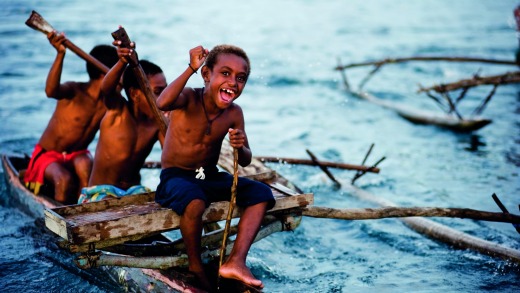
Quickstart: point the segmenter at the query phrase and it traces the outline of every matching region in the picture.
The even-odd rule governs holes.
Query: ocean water
[[[321,159],[360,164],[371,144],[375,147],[367,161],[369,165],[385,155],[380,174],[368,174],[356,181],[356,185],[373,194],[402,206],[457,207],[499,212],[491,197],[495,192],[510,211],[517,214],[520,201],[520,98],[518,85],[501,85],[482,115],[494,122],[477,132],[462,134],[431,126],[411,124],[391,111],[358,99],[346,93],[339,72],[333,70],[340,59],[343,64],[397,57],[422,56],[462,56],[512,60],[519,45],[513,14],[517,1],[426,0],[276,1],[63,1],[3,0],[0,14],[0,152],[5,153],[31,153],[55,106],[55,100],[44,98],[45,79],[56,53],[43,35],[23,24],[34,9],[79,47],[88,51],[96,44],[113,42],[109,34],[122,24],[136,44],[140,58],[151,60],[163,68],[168,81],[172,81],[188,62],[190,48],[200,45],[210,48],[221,43],[232,43],[245,49],[252,61],[252,74],[243,94],[237,101],[244,110],[248,135],[254,155],[305,158],[309,149]],[[458,250],[412,231],[397,219],[351,221],[305,218],[297,231],[274,234],[252,246],[247,263],[266,286],[265,292],[520,292],[520,266],[468,250]],[[0,286],[3,292],[119,292],[120,288],[96,270],[83,271],[72,265],[72,256],[60,251],[34,220],[10,205],[3,180],[0,184]],[[416,62],[385,66],[364,88],[384,99],[402,102],[421,109],[440,111],[431,98],[417,93],[417,88],[468,78],[478,73],[483,76],[515,71],[517,67],[476,63]],[[344,187],[337,189],[317,167],[268,164],[304,190],[315,194],[315,205],[342,208],[361,208],[375,205],[353,197]],[[520,236],[510,224],[433,217],[437,222],[507,247],[520,249]],[[87,80],[84,62],[70,51],[66,56],[62,80]],[[459,106],[460,112],[467,115],[487,96],[491,87],[471,89]],[[350,82],[355,85],[372,69],[368,67],[347,71]],[[331,170],[339,181],[350,182],[354,171]],[[151,172],[144,182],[153,187],[157,182],[157,174]],[[191,86],[203,85],[200,76],[195,75],[189,82]],[[160,146],[155,147],[149,160],[160,159]]]

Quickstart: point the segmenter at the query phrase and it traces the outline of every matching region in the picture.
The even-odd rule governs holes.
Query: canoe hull
[[[17,208],[28,215],[34,218],[44,220],[44,208],[55,208],[62,205],[47,196],[38,196],[27,190],[20,180],[18,170],[24,168],[28,162],[27,158],[19,157],[13,157],[2,155],[1,157],[8,197],[4,199],[7,204]],[[159,270],[121,267],[100,267],[106,273],[109,278],[116,282],[127,291],[134,292],[193,292],[199,290],[181,280],[169,277]],[[61,238],[55,236],[56,242],[60,242]]]

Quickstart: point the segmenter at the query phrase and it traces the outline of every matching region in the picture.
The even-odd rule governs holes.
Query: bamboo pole
[[[404,217],[443,217],[462,218],[497,222],[516,223],[520,223],[520,216],[507,213],[496,213],[463,208],[418,207],[393,207],[371,208],[345,209],[338,209],[325,207],[309,206],[302,210],[302,216],[318,218],[326,218],[348,220],[361,220]]]
[[[457,57],[435,56],[412,56],[414,57],[396,58],[387,58],[382,60],[365,62],[357,63],[353,63],[345,65],[340,65],[334,68],[337,70],[344,70],[350,68],[366,66],[374,65],[379,67],[385,64],[392,64],[408,62],[413,61],[435,61],[458,62],[472,62],[493,64],[506,65],[517,65],[514,60],[501,60],[484,58],[466,57]]]

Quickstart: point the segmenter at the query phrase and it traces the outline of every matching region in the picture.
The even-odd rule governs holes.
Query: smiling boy
[[[170,121],[164,144],[161,160],[162,170],[159,184],[156,191],[156,201],[163,206],[171,208],[181,216],[180,228],[187,250],[190,271],[196,275],[205,289],[210,290],[211,286],[202,266],[200,245],[202,230],[202,215],[206,207],[212,202],[230,199],[231,188],[233,177],[228,172],[219,172],[217,166],[223,139],[229,134],[230,145],[238,150],[238,162],[242,167],[250,164],[252,156],[246,135],[242,108],[234,102],[241,94],[250,75],[250,62],[245,52],[240,48],[230,45],[219,45],[209,51],[201,46],[190,49],[190,62],[184,72],[166,88],[157,100],[158,109],[170,112]],[[272,207],[274,203],[273,193],[266,184],[239,177],[237,189],[237,205],[244,208],[238,227],[237,237],[230,256],[220,269],[219,273],[222,277],[236,279],[254,287],[263,288],[262,282],[254,277],[245,264],[247,254],[257,233],[266,210]],[[186,87],[187,80],[200,69],[204,84],[203,89]]]

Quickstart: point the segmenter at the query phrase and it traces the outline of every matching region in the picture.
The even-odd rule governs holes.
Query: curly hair
[[[125,89],[136,88],[140,88],[139,83],[133,71],[130,67],[127,67],[123,75],[123,84]],[[153,76],[157,74],[163,73],[162,69],[157,65],[147,60],[140,60],[139,63],[141,67],[146,75],[147,76]]]
[[[216,63],[219,55],[224,54],[232,54],[242,58],[245,60],[248,68],[247,71],[247,76],[249,76],[251,69],[250,61],[247,55],[244,50],[239,47],[233,45],[224,44],[216,46],[211,50],[206,58],[205,62],[205,66],[212,70]]]
[[[116,48],[112,46],[108,45],[97,45],[90,51],[90,55],[91,55],[102,63],[109,68],[115,65],[119,59]],[[103,74],[98,68],[89,62],[87,62],[87,71],[90,79],[95,79],[99,77]]]

